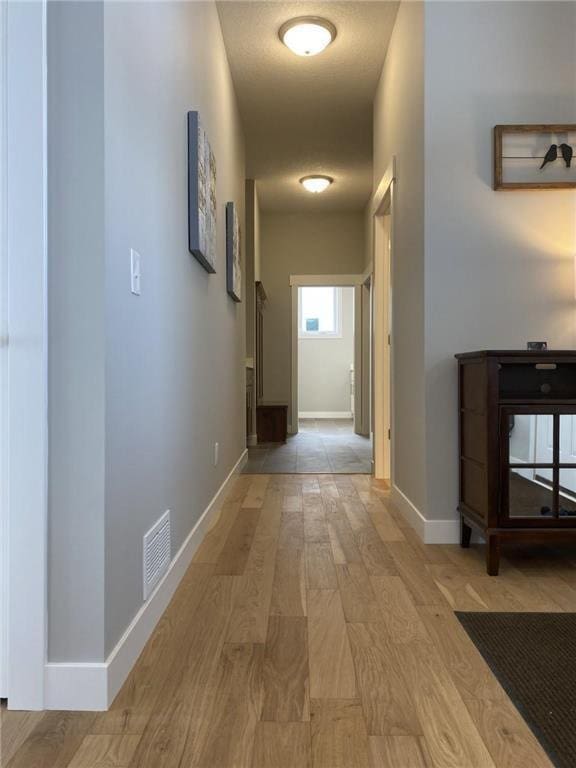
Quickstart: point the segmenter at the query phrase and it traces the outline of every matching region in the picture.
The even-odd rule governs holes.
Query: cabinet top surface
[[[576,362],[576,350],[553,350],[550,349],[546,350],[482,350],[457,354],[455,356],[458,360],[474,358],[486,358],[490,357],[501,358],[524,358],[528,360],[547,359],[568,359]]]

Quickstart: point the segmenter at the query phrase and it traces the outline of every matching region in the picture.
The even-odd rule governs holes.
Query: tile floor
[[[354,433],[352,420],[319,420],[305,419],[299,421],[299,434],[288,437],[286,444],[270,444],[249,448],[249,457],[243,471],[244,474],[322,473],[343,474],[353,473],[364,474],[371,474],[372,447],[370,439]]]

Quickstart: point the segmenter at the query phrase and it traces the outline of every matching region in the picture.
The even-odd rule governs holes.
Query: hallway
[[[548,768],[551,764],[455,618],[453,610],[555,611],[576,610],[574,568],[565,560],[550,561],[525,552],[505,560],[498,582],[486,576],[480,547],[465,552],[454,546],[424,546],[388,502],[386,492],[367,476],[259,476],[239,478],[216,523],[206,537],[173,600],[110,711],[102,714],[49,712],[37,716],[35,727],[6,768],[179,768],[512,768]],[[4,717],[5,744],[29,715],[9,711]],[[551,587],[556,590],[560,603],[550,600]]]
[[[243,470],[244,474],[278,473],[283,474],[298,473],[371,474],[372,446],[370,439],[354,432],[352,420],[308,419],[299,419],[299,434],[289,436],[285,444],[258,445],[248,449],[248,461]]]

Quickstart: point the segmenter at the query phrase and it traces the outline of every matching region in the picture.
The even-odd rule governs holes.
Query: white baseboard
[[[45,664],[44,680],[45,694],[44,709],[51,710],[103,711],[109,707],[108,692],[108,664],[104,663],[49,663]]]
[[[46,663],[45,668],[45,708],[55,710],[100,711],[108,709],[137,660],[188,568],[194,555],[222,505],[236,476],[241,470],[247,459],[247,450],[244,451],[189,534],[171,563],[168,571],[139,611],[106,661],[101,663]]]
[[[449,544],[460,543],[460,523],[458,519],[436,520],[427,520],[411,501],[396,485],[391,485],[390,500],[398,509],[406,520],[416,531],[425,544]]]
[[[299,414],[299,419],[351,419],[353,415],[351,411],[343,411],[309,412],[304,412],[300,411]]]
[[[254,447],[258,445],[258,439],[257,434],[252,434],[247,436],[247,446],[250,447]]]

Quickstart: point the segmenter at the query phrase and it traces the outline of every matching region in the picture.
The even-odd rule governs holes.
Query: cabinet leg
[[[488,535],[487,540],[487,550],[486,554],[487,558],[487,573],[492,576],[497,576],[499,572],[500,550],[500,538],[496,535]]]
[[[461,532],[460,543],[462,548],[469,548],[471,539],[472,528],[461,518]]]

